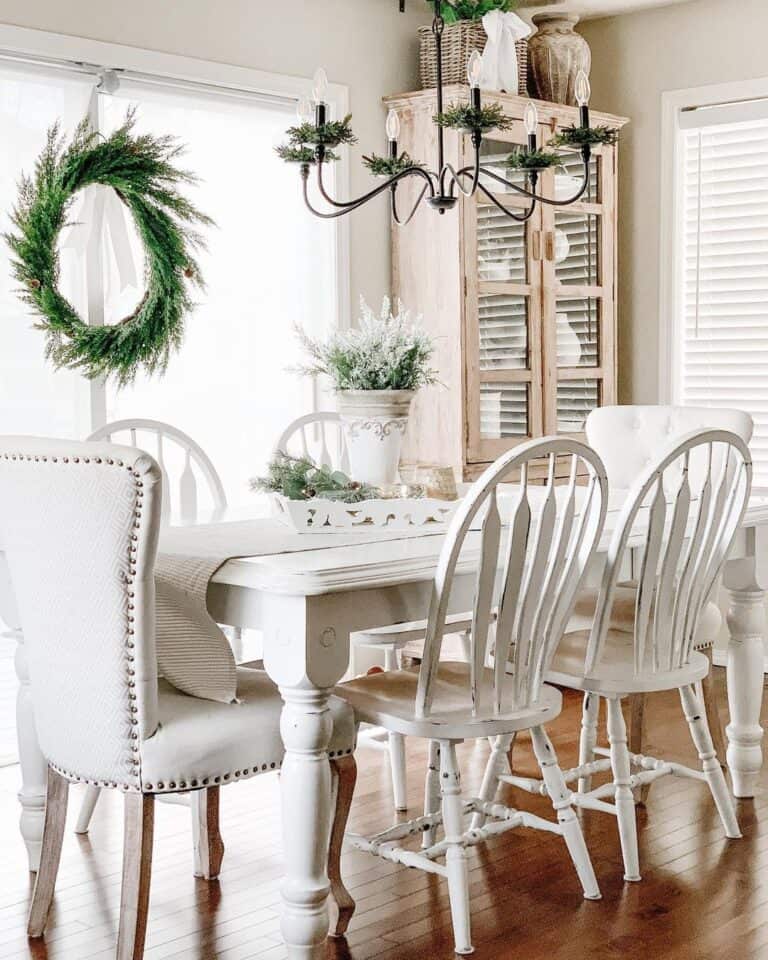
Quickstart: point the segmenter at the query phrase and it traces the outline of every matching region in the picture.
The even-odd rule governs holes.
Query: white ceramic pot
[[[339,412],[345,429],[352,479],[375,486],[397,483],[400,453],[414,391],[398,390],[350,391],[337,392]]]

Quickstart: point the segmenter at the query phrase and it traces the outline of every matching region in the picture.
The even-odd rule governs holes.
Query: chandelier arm
[[[520,215],[513,213],[512,210],[506,207],[481,183],[479,182],[477,190],[485,195],[487,199],[491,201],[497,208],[507,216],[516,221],[522,223],[527,222],[532,216],[536,208],[536,201],[532,202],[530,207]]]
[[[416,201],[407,217],[402,220],[398,214],[396,196],[397,184],[392,186],[391,203],[392,216],[395,223],[399,226],[405,226],[409,224],[418,210],[426,194],[428,188],[427,184],[424,185]]]
[[[567,199],[563,200],[550,199],[528,190],[515,184],[486,168],[481,169],[482,174],[496,181],[528,198],[551,206],[562,207],[570,205],[581,199],[589,185],[589,156],[583,155],[584,172],[581,185],[576,193]]]
[[[334,210],[330,212],[322,212],[315,208],[310,200],[308,191],[309,169],[302,168],[302,177],[303,197],[305,205],[310,212],[315,216],[322,219],[336,219],[352,212],[367,202],[366,198],[362,198],[345,206],[341,209]]]
[[[390,188],[397,185],[399,181],[410,176],[420,176],[427,181],[423,190],[430,190],[430,196],[435,196],[435,187],[429,172],[420,167],[410,167],[389,178],[384,182],[367,193],[352,201],[336,201],[326,191],[322,177],[322,164],[317,164],[317,180],[320,194],[327,203],[333,207],[342,210],[351,212],[374,198]]]

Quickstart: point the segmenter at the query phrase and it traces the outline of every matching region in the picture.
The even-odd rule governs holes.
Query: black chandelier
[[[312,100],[301,98],[298,108],[299,125],[288,130],[289,142],[277,148],[278,155],[288,162],[299,164],[305,205],[316,217],[334,219],[352,212],[385,192],[389,192],[393,220],[400,225],[408,224],[424,201],[442,215],[456,205],[459,193],[470,198],[479,192],[511,219],[522,222],[530,219],[539,203],[562,207],[575,203],[583,196],[589,184],[589,168],[593,145],[616,142],[617,131],[606,127],[590,128],[589,106],[590,90],[588,78],[582,70],[578,75],[575,92],[580,111],[580,124],[563,129],[541,150],[537,141],[538,113],[535,103],[529,100],[524,112],[523,122],[527,135],[527,146],[517,146],[507,160],[507,166],[524,174],[523,185],[513,182],[482,163],[481,150],[484,133],[507,129],[512,123],[498,104],[483,106],[480,84],[483,70],[482,55],[476,50],[470,55],[467,71],[470,93],[469,103],[450,105],[446,112],[444,100],[442,41],[445,22],[441,14],[441,0],[436,0],[432,26],[437,56],[437,112],[434,119],[437,126],[437,163],[434,171],[399,150],[400,121],[396,110],[390,110],[386,123],[389,150],[387,157],[367,156],[363,161],[374,175],[384,178],[384,182],[355,200],[339,201],[330,196],[324,182],[324,167],[339,158],[334,151],[338,146],[357,142],[350,125],[351,115],[340,121],[329,121],[325,98],[328,82],[325,71],[320,67],[314,77]],[[554,199],[536,193],[542,170],[561,165],[565,159],[555,148],[581,153],[583,175],[577,191],[568,199]],[[445,160],[445,130],[453,128],[470,135],[474,151],[474,164],[457,170]],[[402,181],[414,177],[423,181],[422,189],[409,212],[403,216],[398,205],[398,186]],[[504,205],[489,187],[488,181],[496,181],[530,200],[525,209],[516,211]],[[316,209],[310,198],[309,181],[314,168],[318,193],[327,206],[325,210]]]

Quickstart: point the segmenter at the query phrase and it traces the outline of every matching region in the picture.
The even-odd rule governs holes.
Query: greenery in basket
[[[443,0],[441,7],[441,15],[446,23],[454,23],[460,21],[479,21],[489,12],[496,10],[507,12],[515,10],[519,4],[519,0]],[[427,0],[431,7],[434,7],[434,0]]]
[[[398,301],[396,314],[392,314],[390,298],[384,297],[380,316],[376,316],[361,296],[361,315],[358,328],[336,332],[323,342],[312,339],[299,327],[296,332],[313,363],[299,370],[310,375],[325,374],[331,378],[337,390],[414,390],[437,382],[436,372],[428,365],[435,348],[432,339],[411,320],[409,312]]]
[[[511,170],[538,171],[563,164],[563,159],[559,154],[541,149],[534,150],[520,146],[515,149],[508,157],[506,161],[506,167]]]
[[[445,128],[458,129],[470,132],[478,131],[487,132],[495,129],[502,131],[510,128],[513,123],[512,118],[506,115],[502,107],[498,104],[487,105],[478,109],[467,103],[452,103],[441,113],[435,115],[434,122]]]
[[[343,472],[324,467],[318,467],[313,460],[307,457],[295,458],[283,453],[277,453],[269,464],[267,476],[250,480],[250,485],[253,490],[279,493],[291,500],[307,500],[315,498],[350,503],[355,503],[375,498],[379,493],[375,488],[353,481]]]
[[[563,129],[549,141],[549,146],[558,147],[571,147],[575,148],[587,145],[613,145],[617,143],[620,134],[617,129],[606,126],[590,127],[570,126]]]
[[[424,164],[413,160],[407,152],[404,152],[397,157],[384,157],[373,154],[363,157],[363,163],[373,176],[391,177],[410,169],[418,167],[423,168]]]

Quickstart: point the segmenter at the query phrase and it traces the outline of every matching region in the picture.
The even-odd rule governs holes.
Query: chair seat
[[[608,630],[601,661],[589,677],[585,678],[583,673],[586,651],[590,635],[590,630],[581,630],[567,633],[563,638],[553,659],[546,682],[573,689],[610,694],[631,694],[674,689],[697,682],[707,675],[711,664],[705,655],[694,651],[688,664],[680,669],[634,676],[633,634],[622,630]]]
[[[146,791],[168,792],[223,783],[252,776],[281,766],[284,751],[280,730],[280,718],[283,704],[277,687],[264,671],[240,667],[237,671],[237,703],[226,704],[195,698],[182,693],[163,680],[159,681],[159,728],[142,746],[142,783]],[[356,729],[352,710],[339,698],[331,697],[330,706],[334,727],[329,752],[335,756],[352,753],[355,745]]]
[[[610,628],[631,633],[633,630],[637,587],[634,583],[627,582],[617,586],[611,615]],[[702,649],[712,646],[717,638],[722,622],[722,615],[716,603],[709,601],[702,610],[694,642],[695,649]],[[573,612],[568,625],[568,632],[575,631],[589,630],[593,621],[598,598],[598,589],[589,589],[579,592]]]
[[[469,664],[443,660],[434,683],[433,717],[415,718],[414,711],[419,670],[411,669],[385,672],[359,677],[339,685],[335,691],[353,707],[357,721],[376,724],[394,732],[430,739],[460,740],[511,733],[549,722],[561,713],[562,699],[560,692],[551,687],[543,686],[541,702],[531,709],[511,711],[498,716],[492,715],[490,704],[486,704],[483,716],[473,718],[469,701]],[[487,670],[488,676],[486,689],[492,688],[491,671]]]
[[[350,639],[353,644],[367,646],[394,645],[400,647],[414,641],[419,641],[423,642],[427,627],[427,620],[395,624],[353,633]],[[448,615],[446,619],[446,632],[458,632],[469,630],[472,625],[472,612],[468,613]]]

